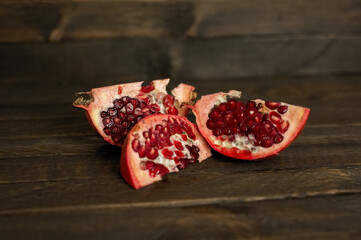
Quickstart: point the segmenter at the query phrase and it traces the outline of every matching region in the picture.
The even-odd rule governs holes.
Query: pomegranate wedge
[[[163,175],[168,173],[177,172],[181,169],[186,168],[188,164],[192,164],[197,162],[201,162],[211,156],[211,149],[198,130],[195,124],[189,122],[186,118],[172,115],[162,114],[155,114],[141,120],[131,129],[125,141],[122,150],[120,165],[120,170],[123,177],[133,188],[137,189],[161,180]]]
[[[73,106],[85,109],[88,120],[93,127],[105,140],[114,145],[122,146],[124,140],[131,128],[139,121],[149,115],[160,113],[166,113],[175,115],[186,116],[188,112],[188,104],[194,99],[196,95],[193,91],[195,87],[185,84],[181,84],[171,91],[173,96],[168,94],[166,90],[169,79],[155,80],[148,86],[142,86],[142,82],[138,82],[122,84],[93,89],[89,92],[77,93],[78,98],[74,101]]]
[[[192,107],[199,130],[214,150],[233,158],[248,160],[261,159],[277,154],[291,144],[303,129],[309,115],[310,109],[281,102],[271,102],[258,99],[249,101],[246,103],[239,101],[242,92],[232,90],[226,94],[222,92],[204,96]]]

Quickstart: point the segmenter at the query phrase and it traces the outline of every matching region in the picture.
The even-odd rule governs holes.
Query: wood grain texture
[[[360,33],[361,25],[360,6],[358,0],[339,1],[335,0],[295,1],[270,1],[264,0],[250,1],[171,1],[72,1],[68,0],[60,1],[37,1],[7,1],[0,3],[0,42],[52,42],[74,40],[114,38],[122,37],[131,38],[173,38],[184,37],[207,38],[230,36],[288,34],[299,34],[330,33],[342,34],[347,33]]]
[[[177,207],[163,207],[125,208],[93,209],[84,211],[80,209],[63,211],[35,213],[20,215],[11,215],[0,217],[3,235],[13,239],[23,239],[23,232],[32,232],[28,239],[78,239],[82,238],[93,239],[116,239],[120,236],[127,239],[271,239],[358,239],[361,234],[359,227],[361,210],[358,203],[361,199],[359,195],[343,195],[330,197],[315,197],[309,198],[252,202],[211,204],[199,206]]]

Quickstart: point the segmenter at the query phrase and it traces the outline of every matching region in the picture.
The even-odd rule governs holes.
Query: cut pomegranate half
[[[188,104],[197,96],[192,85],[181,84],[171,91],[173,96],[168,94],[166,90],[169,79],[155,80],[148,86],[142,86],[142,82],[138,82],[122,84],[93,89],[89,92],[77,93],[78,98],[74,101],[73,106],[85,109],[88,120],[93,127],[105,140],[114,145],[121,146],[126,136],[132,127],[140,120],[150,115],[158,113],[166,113],[175,115],[186,116],[188,112]]]
[[[186,168],[188,164],[200,162],[211,156],[211,149],[198,130],[196,125],[188,121],[186,118],[172,115],[162,114],[155,114],[141,120],[131,130],[125,140],[122,150],[120,165],[120,170],[123,177],[131,186],[137,189],[161,180],[163,175],[168,173],[177,172],[181,169]]]
[[[302,130],[307,120],[310,110],[306,108],[281,102],[269,102],[258,99],[249,101],[245,104],[237,99],[242,95],[239,91],[232,90],[227,93],[222,92],[204,96],[192,107],[199,130],[213,149],[227,156],[239,159],[250,160],[265,158],[279,153],[295,140]]]

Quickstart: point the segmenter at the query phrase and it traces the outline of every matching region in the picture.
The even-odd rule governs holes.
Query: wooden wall
[[[5,85],[10,82],[34,83],[48,81],[61,85],[77,84],[90,86],[137,80],[147,80],[169,76],[180,81],[190,81],[194,79],[209,79],[282,76],[307,76],[357,74],[361,73],[361,2],[357,0],[245,0],[238,1],[182,0],[171,1],[155,0],[84,0],[18,0],[8,1],[0,1],[0,83]]]

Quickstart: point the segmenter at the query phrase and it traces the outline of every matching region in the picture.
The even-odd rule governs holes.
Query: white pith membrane
[[[159,107],[159,113],[167,113],[167,108],[164,106],[163,101],[164,97],[168,95],[166,87],[169,82],[169,79],[165,79],[161,80],[155,80],[150,83],[155,88],[150,92],[144,94],[141,90],[143,82],[138,82],[122,84],[99,88],[92,89],[90,92],[94,100],[87,106],[78,105],[77,107],[81,107],[88,111],[88,117],[93,124],[93,125],[103,138],[112,144],[122,146],[122,141],[124,138],[119,133],[119,137],[123,139],[119,141],[116,137],[117,133],[112,132],[112,128],[117,125],[112,123],[108,130],[104,130],[108,127],[103,122],[104,117],[100,117],[102,112],[106,112],[110,109],[115,107],[113,102],[117,99],[120,99],[125,96],[140,100],[148,98],[149,102],[148,106],[152,104],[157,104]],[[183,116],[188,113],[187,107],[179,107],[183,102],[179,101],[184,101],[188,104],[191,100],[192,92],[195,87],[185,84],[181,84],[171,91],[174,96],[174,102],[170,107],[174,106],[178,111],[178,115]],[[121,112],[126,113],[125,106],[120,109],[118,109],[117,114]],[[133,114],[137,118],[144,118],[144,116]],[[121,126],[122,121],[118,125],[122,132],[123,128]],[[151,112],[151,114],[155,114],[157,112]],[[139,107],[137,110],[139,114]],[[131,126],[129,128],[130,131]]]
[[[185,118],[161,114],[163,115],[152,115],[140,121],[131,131],[128,135],[124,146],[123,147],[121,159],[121,171],[125,180],[136,189],[152,183],[161,180],[163,175],[167,173],[178,172],[180,168],[185,168],[189,164],[202,161],[211,156],[210,147],[198,131],[195,125],[190,122]],[[166,145],[159,149],[153,146],[151,147],[157,149],[159,155],[155,159],[151,159],[146,156],[142,157],[139,156],[139,145],[144,146],[146,141],[151,137],[145,138],[143,134],[145,132],[149,132],[149,128],[154,133],[157,124],[161,124],[163,127],[168,126],[169,118],[172,118],[175,123],[182,121],[190,126],[194,136],[189,136],[184,129],[181,134],[176,133],[168,137],[172,143],[171,147]],[[145,165],[147,162],[153,164],[160,164],[159,172],[154,173],[154,169],[146,169]],[[192,156],[191,152],[186,146],[197,147],[199,150],[197,159]],[[173,152],[172,159],[167,159],[163,154],[164,149],[167,149]],[[182,163],[179,162],[180,159],[196,159],[194,162],[186,162],[185,167],[181,167]],[[184,149],[180,151],[175,145],[174,141],[178,141]],[[136,149],[136,151],[134,150],[133,141],[139,140]],[[184,156],[177,157],[175,151],[181,152]],[[167,171],[165,172],[160,168],[166,167]]]
[[[276,154],[287,146],[298,134],[303,127],[307,119],[309,113],[309,109],[280,102],[278,106],[285,106],[288,110],[284,113],[278,113],[277,109],[273,110],[265,106],[265,101],[259,99],[253,100],[257,105],[260,104],[263,106],[257,110],[263,115],[267,113],[276,112],[280,115],[283,121],[290,123],[288,128],[284,133],[278,132],[283,136],[283,140],[280,142],[267,147],[257,146],[254,145],[253,140],[256,138],[251,134],[244,136],[238,133],[232,134],[234,137],[231,136],[231,141],[229,135],[222,135],[217,136],[213,135],[213,130],[209,129],[206,123],[209,118],[208,115],[217,107],[222,103],[226,102],[231,98],[236,100],[239,102],[238,98],[241,96],[241,92],[232,90],[228,93],[223,93],[223,92],[205,96],[200,99],[193,108],[193,111],[196,116],[198,126],[203,135],[212,146],[216,150],[228,156],[244,159],[253,159],[262,158],[267,156]],[[271,121],[272,125],[277,128],[276,124]]]

